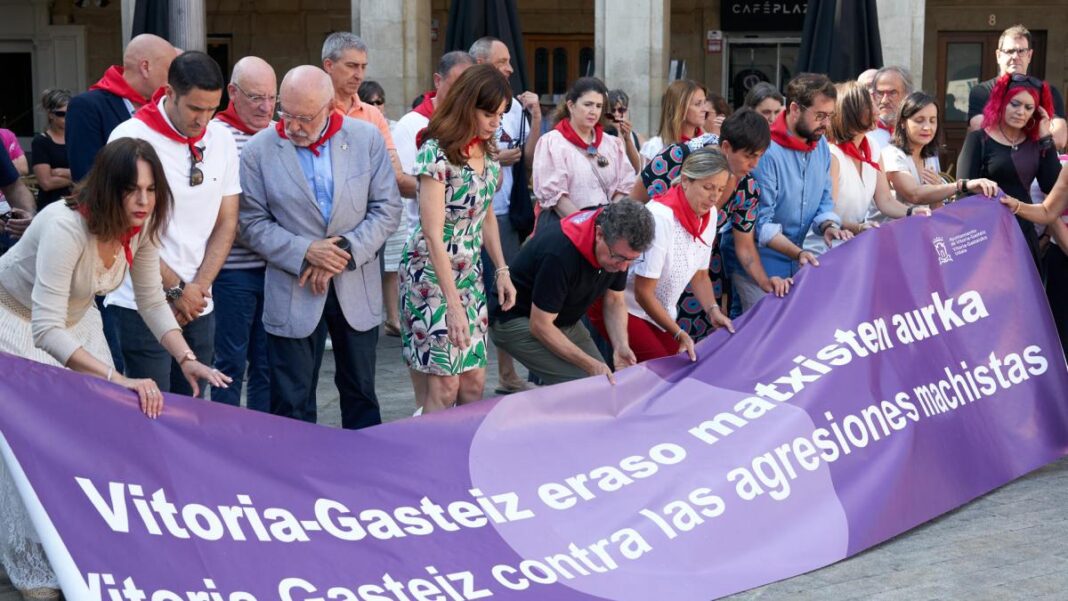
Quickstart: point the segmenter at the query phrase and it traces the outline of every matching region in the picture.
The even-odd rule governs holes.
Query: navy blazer
[[[68,104],[66,123],[66,147],[73,181],[77,182],[84,178],[91,169],[97,153],[107,142],[112,130],[121,123],[129,119],[131,115],[123,98],[102,90],[91,90],[73,97]]]

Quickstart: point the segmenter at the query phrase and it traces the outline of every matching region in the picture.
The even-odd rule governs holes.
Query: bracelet
[[[793,260],[798,261],[799,261],[801,256],[805,251],[804,249],[799,249],[799,251],[796,255]]]
[[[106,381],[111,382],[114,374],[114,367],[109,367],[106,377]]]
[[[681,327],[673,336],[674,341],[679,341],[682,335],[685,334],[685,329],[684,331]]]
[[[1017,198],[1016,204],[1013,209],[1012,212],[1013,215],[1017,215],[1023,203],[1019,200]]]
[[[915,207],[913,206],[909,206],[906,210],[906,216],[912,216],[914,212]]]
[[[495,275],[499,275],[501,273],[506,272],[510,272],[510,268],[507,265],[502,267],[496,268],[495,273]]]

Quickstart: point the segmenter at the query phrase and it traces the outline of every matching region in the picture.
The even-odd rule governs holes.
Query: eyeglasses
[[[235,83],[233,85],[251,102],[254,104],[260,104],[266,102],[273,105],[277,100],[277,95],[256,95],[250,94],[242,89],[242,88]]]
[[[1031,48],[1020,48],[1000,49],[999,47],[998,52],[1012,57],[1020,55],[1026,55],[1031,52]]]
[[[56,111],[51,111],[51,114],[57,117],[65,117],[68,111],[64,110],[58,110]]]
[[[629,263],[633,265],[640,264],[644,259],[640,255],[636,257],[629,257],[615,253],[610,247],[608,248],[611,261],[619,263]]]
[[[884,98],[888,99],[892,101],[897,99],[900,95],[900,91],[895,89],[893,90],[881,90],[873,89],[871,93],[875,100],[880,100]]]
[[[195,187],[201,185],[204,181],[204,172],[196,165],[203,161],[203,148],[194,146],[190,146],[190,162],[189,183],[190,187]]]
[[[331,105],[327,104],[317,111],[314,115],[310,116],[297,115],[289,113],[282,109],[279,109],[278,113],[281,118],[289,122],[296,121],[306,125],[312,124],[325,109]]]
[[[367,105],[368,104],[376,106],[383,106],[386,102],[382,99],[374,99],[376,100],[366,101]]]
[[[826,121],[834,117],[835,112],[816,112],[812,115],[814,115],[816,121],[821,122]],[[804,112],[809,110],[813,107],[805,107]]]

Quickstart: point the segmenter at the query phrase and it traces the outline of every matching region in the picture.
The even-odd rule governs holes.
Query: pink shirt
[[[608,159],[608,165],[600,167],[596,160],[565,139],[560,132],[553,130],[541,137],[537,144],[533,164],[533,182],[535,197],[542,208],[547,209],[555,206],[561,196],[566,195],[580,209],[607,204],[618,194],[628,195],[636,179],[636,174],[627,157],[623,141],[611,135],[604,135],[598,153]]]
[[[16,135],[11,131],[7,129],[0,129],[0,140],[2,140],[3,145],[12,160],[15,160],[24,155],[24,152],[18,142]]]

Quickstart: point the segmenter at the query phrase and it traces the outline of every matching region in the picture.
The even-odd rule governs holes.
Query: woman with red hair
[[[959,190],[967,185],[967,180],[982,177],[994,180],[1006,195],[1020,201],[1013,204],[1021,228],[1037,265],[1042,266],[1038,259],[1038,238],[1035,228],[1018,214],[1021,203],[1032,204],[1029,189],[1032,181],[1037,180],[1042,191],[1049,193],[1057,179],[1061,169],[1050,131],[1050,119],[1053,114],[1052,96],[1048,84],[1034,77],[1020,74],[1006,74],[998,78],[983,113],[983,128],[968,134],[958,161],[957,173]]]

